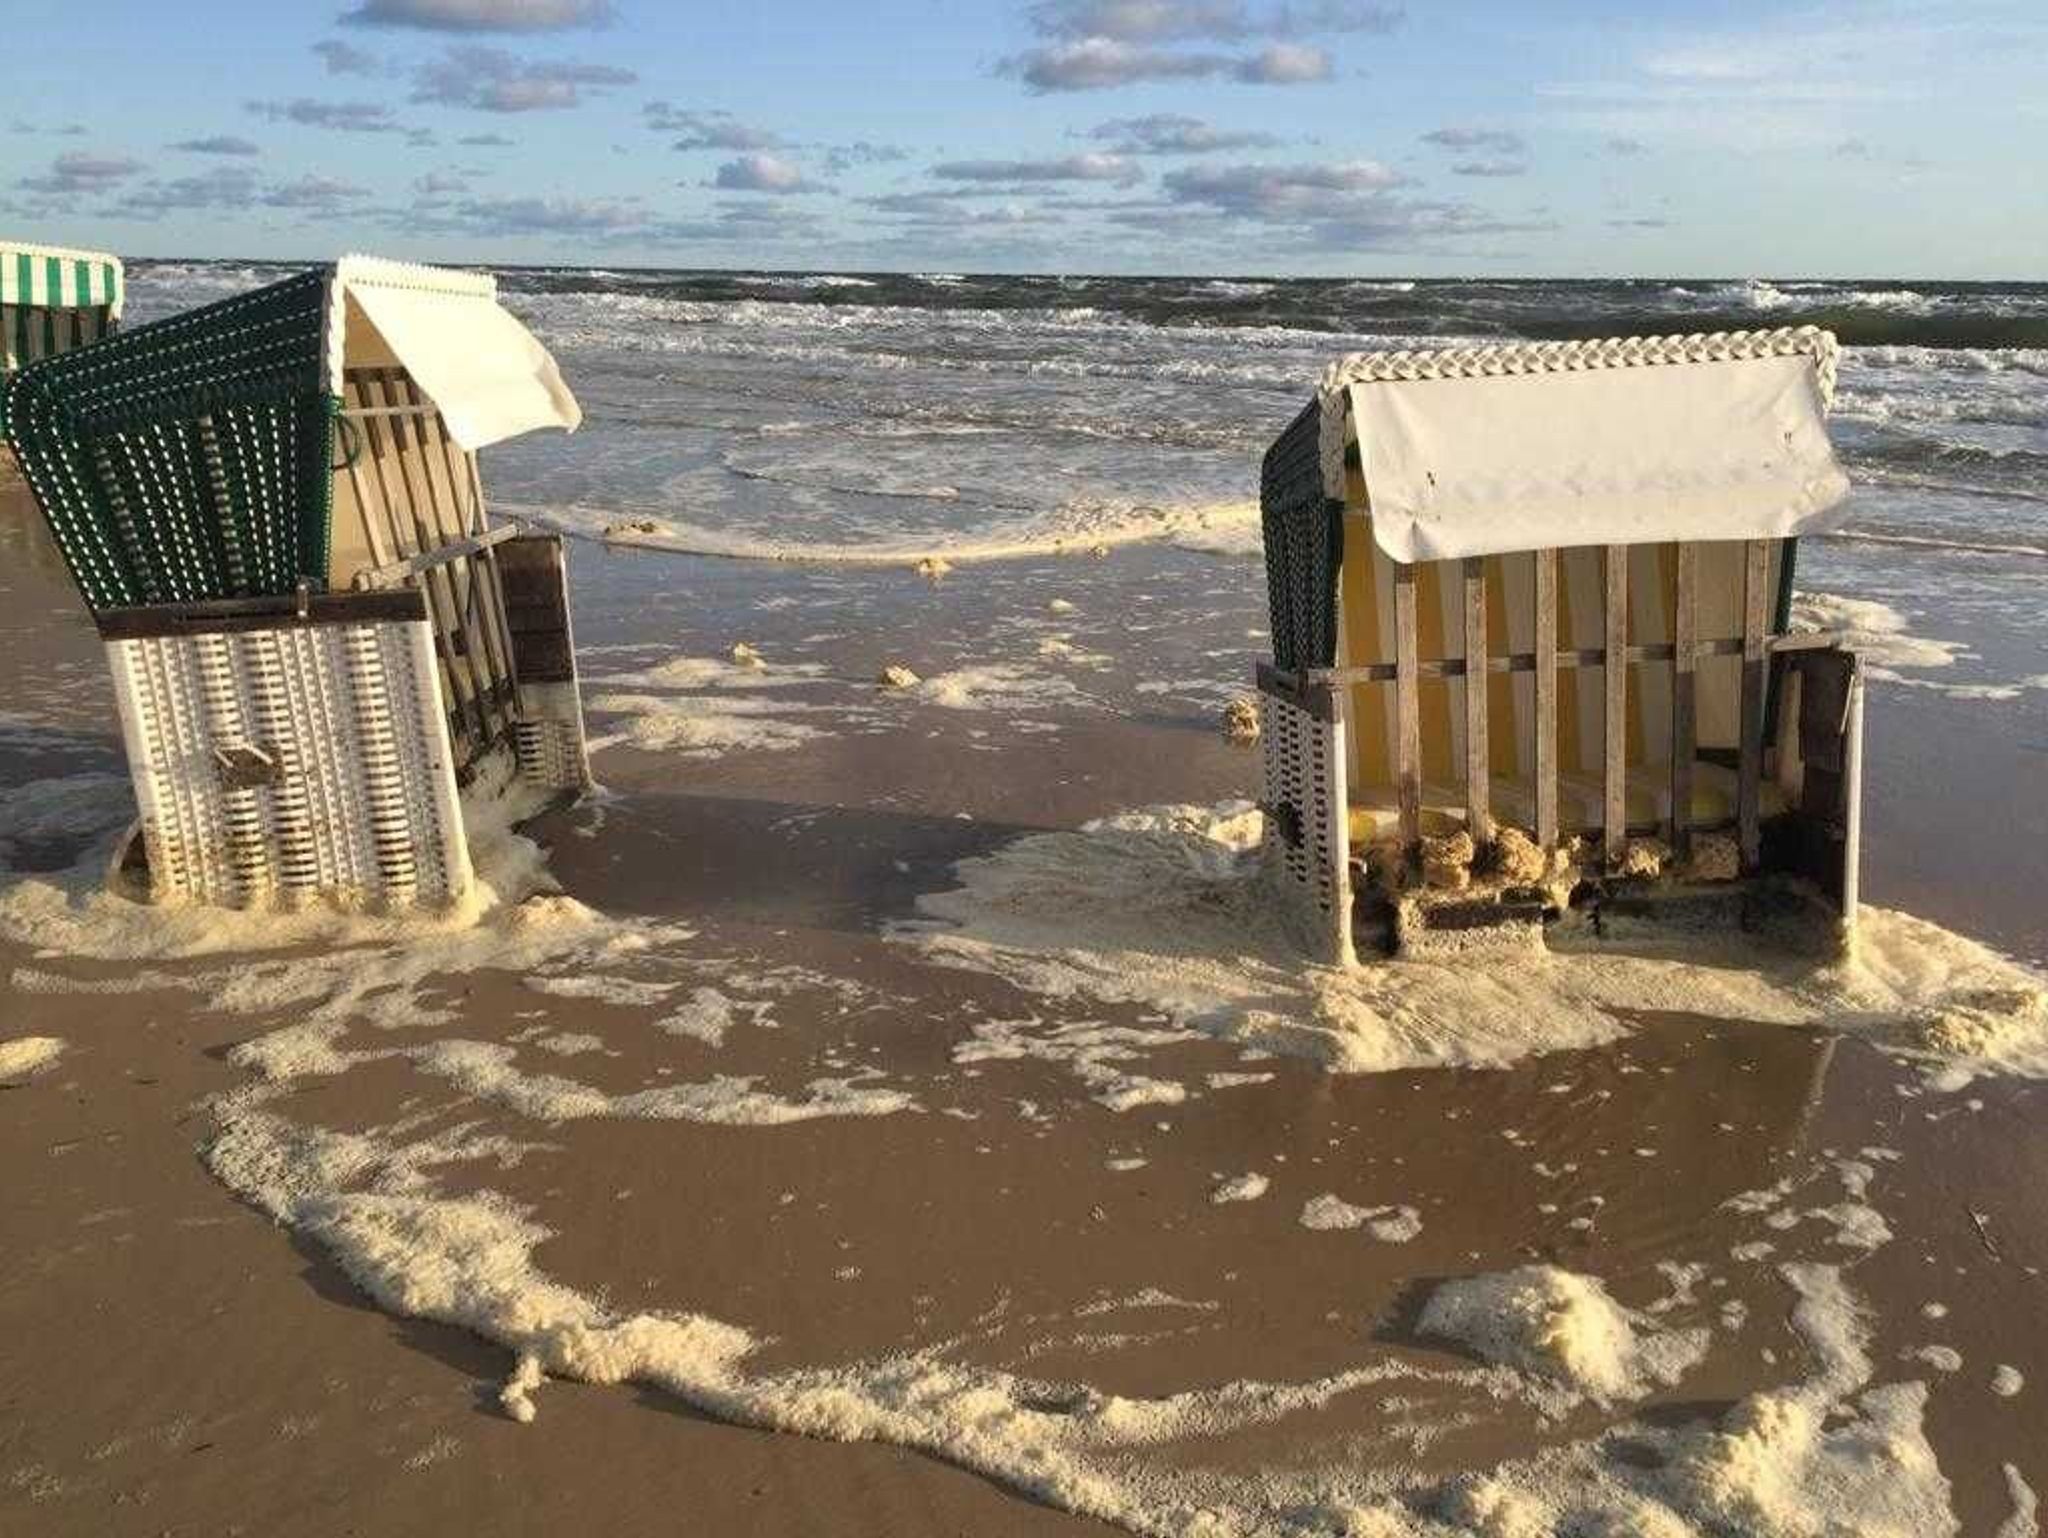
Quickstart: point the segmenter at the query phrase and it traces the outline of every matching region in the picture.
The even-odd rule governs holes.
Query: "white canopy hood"
[[[1826,435],[1823,360],[1810,349],[1743,356],[1626,357],[1613,362],[1406,377],[1334,379],[1358,449],[1376,543],[1397,562],[1430,561],[1548,547],[1798,536],[1832,526],[1849,486]]]
[[[546,348],[496,300],[496,281],[487,275],[392,262],[352,254],[336,263],[329,300],[328,346],[334,393],[339,394],[347,303],[351,299],[440,412],[451,437],[467,452],[540,428],[555,427],[574,431],[583,413]]]

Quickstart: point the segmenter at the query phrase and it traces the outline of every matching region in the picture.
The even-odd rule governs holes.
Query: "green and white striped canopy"
[[[123,271],[119,259],[109,254],[22,244],[0,240],[0,305],[59,308],[104,308],[117,320],[123,301]]]
[[[108,254],[47,247],[0,240],[0,378],[37,361],[101,340],[118,326],[124,295],[120,259]],[[8,422],[4,391],[0,391],[0,440],[7,436]]]

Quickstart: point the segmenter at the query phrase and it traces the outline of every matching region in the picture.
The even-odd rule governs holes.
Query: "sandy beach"
[[[4,685],[0,1039],[62,1043],[1,1087],[0,1509],[10,1530],[40,1533],[758,1532],[1534,1532],[1539,1510],[1573,1512],[1571,1532],[1806,1532],[1825,1498],[1870,1533],[2029,1532],[2047,1389],[2040,999],[1980,996],[1994,965],[1936,931],[1877,923],[1892,1009],[1792,986],[1802,964],[1755,951],[1678,972],[1656,953],[1595,962],[1606,996],[1565,981],[1576,961],[1490,963],[1481,980],[1299,986],[1239,918],[1227,858],[1257,767],[1218,731],[1218,700],[1133,686],[1172,677],[1190,615],[1251,651],[1264,614],[1255,567],[1154,545],[920,574],[745,563],[577,542],[570,555],[601,796],[528,825],[559,889],[448,932],[134,924],[93,896],[92,854],[130,813],[98,644],[16,487],[5,505]],[[1869,898],[2040,960],[2038,715],[1901,687],[1871,720]],[[1447,1287],[1516,1274],[1543,1304],[1532,1328],[1457,1332]],[[506,1340],[550,1316],[557,1355],[525,1372]],[[908,690],[872,682],[892,662],[922,675]]]

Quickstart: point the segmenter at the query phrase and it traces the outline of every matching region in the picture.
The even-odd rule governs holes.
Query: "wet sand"
[[[1000,713],[914,708],[782,751],[693,758],[617,745],[596,759],[610,797],[534,825],[563,889],[606,913],[688,926],[661,1002],[566,996],[499,969],[462,972],[423,989],[451,1018],[407,1031],[350,1022],[339,1044],[362,1051],[447,1037],[509,1047],[527,1074],[556,1073],[609,1092],[737,1074],[793,1098],[823,1073],[912,1092],[916,1111],[752,1127],[616,1117],[540,1121],[392,1057],[291,1081],[273,1111],[330,1130],[467,1128],[527,1146],[512,1162],[468,1161],[438,1172],[443,1191],[498,1190],[555,1233],[534,1254],[550,1275],[623,1309],[697,1310],[762,1336],[761,1372],[928,1350],[1044,1383],[1149,1397],[1243,1379],[1292,1382],[1390,1362],[1422,1373],[1151,1453],[1161,1468],[1223,1473],[1385,1467],[1420,1482],[1565,1443],[1637,1416],[1654,1426],[1712,1418],[1809,1357],[1777,1266],[1802,1258],[1842,1266],[1871,1311],[1873,1383],[1927,1382],[1927,1427],[1963,1533],[1992,1533],[2014,1508],[2004,1465],[2043,1485],[2048,1426],[2048,1087],[2007,1078],[1946,1095],[1858,1039],[1791,1027],[1644,1014],[1624,1040],[1493,1070],[1346,1075],[1204,1039],[1155,1046],[1128,1067],[1189,1087],[1185,1100],[1109,1110],[1065,1061],[957,1060],[974,1025],[1027,1018],[1154,1028],[1143,1007],[1044,997],[882,937],[965,858],[1129,807],[1252,793],[1256,760],[1223,744],[1204,708],[1060,710],[1054,731],[1005,733]],[[228,1051],[294,1019],[293,1008],[230,1014],[185,987],[135,990],[134,967],[5,951],[0,1038],[47,1034],[70,1044],[54,1069],[0,1094],[0,1530],[46,1533],[772,1532],[870,1534],[1107,1531],[920,1453],[727,1426],[649,1389],[549,1383],[530,1427],[499,1408],[509,1353],[456,1328],[380,1313],[324,1251],[235,1199],[197,1157],[215,1124],[205,1098],[248,1085]],[[641,556],[621,581],[585,574],[611,558],[577,548],[586,676],[624,645],[706,656],[745,636],[775,654],[826,628],[841,697],[941,629],[958,656],[1009,656],[1013,640],[974,631],[975,572],[932,588],[893,573],[858,579],[881,597],[849,596],[848,580]],[[1442,1376],[1473,1361],[1414,1328],[1435,1281],[1535,1262],[1601,1277],[1622,1304],[1715,1331],[1703,1362],[1635,1407],[1580,1404],[1557,1420]],[[2044,849],[2010,765],[2040,746],[2003,725],[1939,766],[1971,765],[1971,808],[1929,817],[1928,721],[1962,719],[1948,701],[1874,712],[1872,888],[1887,900],[2042,954],[2042,917],[2018,876]],[[0,585],[0,784],[121,768],[97,643],[58,575],[13,535]],[[1811,1216],[1778,1227],[1727,1202],[1786,1179],[1797,1211],[1845,1201],[1838,1161],[1875,1147],[1868,1198],[1896,1237],[1866,1253]],[[1416,1208],[1422,1231],[1404,1244],[1302,1226],[1302,1204],[1319,1194]],[[711,985],[746,1003],[717,1045],[655,1027],[685,994]],[[1258,1200],[1216,1205],[1217,1182],[1255,1171],[1271,1182]],[[652,618],[635,593],[660,579],[684,596]],[[1958,1372],[1900,1358],[1931,1343],[1960,1352]],[[1988,1388],[1995,1364],[2017,1367],[2028,1385],[2011,1399]],[[1048,570],[1047,590],[1085,595],[1085,567]],[[562,1032],[600,1039],[564,1056],[540,1044]],[[69,855],[16,849],[17,872]],[[218,963],[150,965],[190,977]],[[1705,1268],[1677,1289],[1666,1266]]]

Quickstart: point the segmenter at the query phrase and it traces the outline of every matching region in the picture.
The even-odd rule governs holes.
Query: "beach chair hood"
[[[7,435],[88,604],[97,613],[107,608],[285,594],[304,584],[318,592],[328,579],[334,474],[361,452],[361,432],[343,419],[344,372],[362,366],[398,368],[411,378],[445,421],[452,441],[467,452],[540,427],[576,428],[582,415],[546,349],[497,302],[495,280],[483,275],[347,255],[340,261],[41,360],[0,382]]]
[[[1376,543],[1392,560],[1411,562],[1489,555],[1532,548],[1793,537],[1818,532],[1837,522],[1849,485],[1829,443],[1824,420],[1833,384],[1836,349],[1831,335],[1810,327],[1769,331],[1353,355],[1331,368],[1321,390],[1324,479],[1331,496],[1343,495],[1346,452],[1355,444]]]
[[[451,437],[468,452],[536,429],[554,427],[574,431],[583,414],[546,348],[513,316],[497,303],[495,280],[486,275],[347,256],[336,265],[331,303],[338,309],[352,301],[443,415]],[[337,396],[344,325],[329,324],[329,349]]]
[[[125,296],[121,260],[108,253],[60,248],[0,239],[0,374],[8,373],[34,362],[102,338],[118,326]],[[5,391],[0,389],[0,439],[6,432]]]

